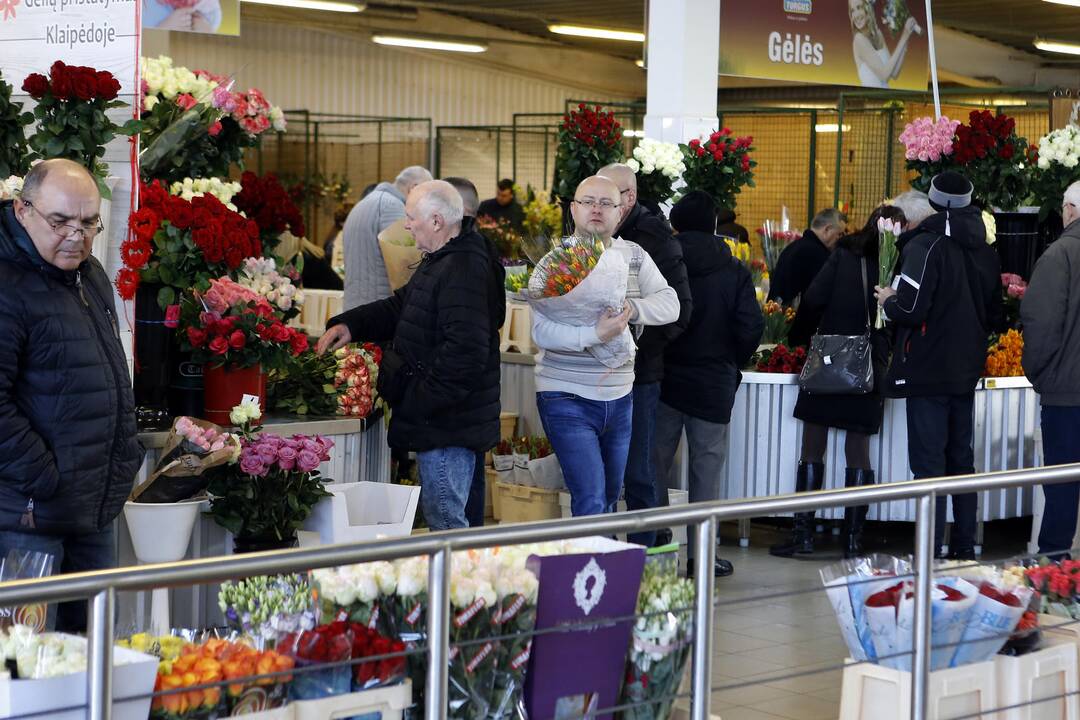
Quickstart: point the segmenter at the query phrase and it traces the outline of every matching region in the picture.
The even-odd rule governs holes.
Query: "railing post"
[[[93,720],[111,720],[112,712],[113,631],[114,624],[113,619],[115,599],[115,589],[109,588],[94,596],[89,602],[90,608],[88,647],[87,695],[89,708],[88,719]]]
[[[912,677],[911,690],[911,719],[924,720],[928,717],[929,701],[928,695],[930,667],[931,637],[931,590],[933,583],[932,567],[934,547],[936,495],[933,491],[917,499],[916,518],[915,589]]]
[[[713,573],[717,532],[717,520],[711,516],[698,525],[695,541],[695,587],[694,626],[694,643],[692,673],[692,720],[709,720],[711,695],[712,626],[715,579]]]
[[[429,662],[426,693],[426,709],[425,716],[427,720],[446,720],[448,707],[449,624],[450,620],[450,574],[452,558],[450,550],[445,548],[430,555],[429,573],[428,610],[428,658]]]

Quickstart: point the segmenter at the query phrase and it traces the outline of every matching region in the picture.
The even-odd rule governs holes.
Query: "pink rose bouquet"
[[[904,145],[907,168],[918,172],[919,176],[912,181],[912,187],[922,192],[927,192],[934,175],[951,168],[955,164],[953,158],[957,129],[961,123],[943,116],[936,121],[929,117],[917,118],[907,125],[898,140]]]

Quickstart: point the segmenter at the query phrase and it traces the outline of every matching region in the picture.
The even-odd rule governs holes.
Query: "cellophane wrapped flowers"
[[[230,629],[245,635],[255,636],[265,641],[271,641],[277,638],[281,633],[309,629],[315,625],[315,618],[310,587],[304,578],[297,574],[275,576],[259,576],[236,581],[227,581],[221,584],[218,596],[218,603]]]

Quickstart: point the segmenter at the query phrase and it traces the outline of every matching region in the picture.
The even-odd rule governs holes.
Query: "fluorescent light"
[[[487,46],[482,44],[467,42],[436,40],[424,38],[401,36],[385,35],[377,34],[372,38],[375,43],[382,45],[457,52],[474,53],[481,53],[487,51]]]
[[[366,4],[362,3],[333,2],[325,0],[241,0],[248,3],[278,6],[296,9],[302,9],[349,13],[357,13],[366,9]]]
[[[815,133],[838,133],[840,130],[840,126],[835,123],[820,123],[815,125]],[[843,125],[843,132],[848,132],[851,130],[851,126],[847,125]]]
[[[636,59],[635,61],[635,65],[640,68],[644,69],[646,67],[645,65],[645,61],[642,59]]]
[[[645,138],[645,130],[627,130],[622,134],[626,137],[634,137]]]
[[[1043,0],[1046,2],[1076,7],[1080,7],[1080,0]]]
[[[1017,98],[983,98],[981,102],[986,106],[1002,107],[1011,106],[1027,106],[1029,101]]]
[[[1036,38],[1033,45],[1038,49],[1048,52],[1076,55],[1080,55],[1080,45],[1053,41],[1044,40]]]
[[[556,24],[548,25],[549,31],[556,34],[602,39],[636,42],[644,42],[645,38],[644,33],[603,28]]]

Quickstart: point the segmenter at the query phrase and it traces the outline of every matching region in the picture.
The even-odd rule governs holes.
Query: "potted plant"
[[[685,169],[683,176],[687,190],[701,190],[711,195],[718,208],[735,209],[736,198],[744,186],[755,187],[753,169],[757,164],[749,154],[754,150],[752,137],[735,137],[729,128],[712,132],[707,139],[692,139],[686,144],[680,145],[683,154]]]
[[[206,419],[223,425],[229,418],[230,410],[248,396],[254,396],[264,409],[266,401],[266,370],[282,367],[290,356],[298,356],[308,348],[308,338],[302,331],[285,325],[280,314],[263,295],[226,277],[211,280],[207,292],[192,290],[182,298],[179,311],[182,350],[191,352],[192,361],[204,365],[203,376]]]
[[[321,499],[330,495],[325,489],[317,467],[329,460],[333,441],[319,436],[295,435],[287,439],[271,433],[256,431],[253,426],[262,416],[257,403],[245,402],[237,405],[230,413],[230,420],[240,427],[241,441],[240,462],[215,472],[208,487],[210,498],[210,516],[233,535],[235,552],[250,552],[291,547],[296,544],[296,533]]]
[[[117,135],[135,135],[140,128],[139,121],[131,120],[119,127],[107,115],[107,111],[126,106],[116,99],[121,85],[111,73],[81,66],[69,66],[58,60],[51,66],[49,77],[34,72],[25,79],[22,87],[37,103],[33,112],[37,122],[36,132],[28,139],[34,157],[42,159],[67,158],[83,164],[94,176],[103,199],[111,199],[111,193],[105,181],[108,174],[108,165],[102,160],[106,145]]]

